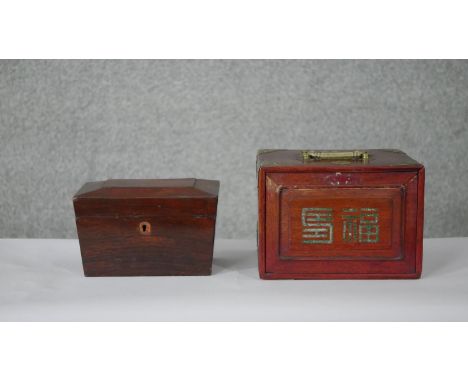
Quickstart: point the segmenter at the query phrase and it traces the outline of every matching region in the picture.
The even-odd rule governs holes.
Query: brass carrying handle
[[[366,151],[354,150],[352,151],[303,151],[302,154],[304,160],[311,160],[309,159],[316,160],[361,160],[365,161],[368,160],[369,155]]]

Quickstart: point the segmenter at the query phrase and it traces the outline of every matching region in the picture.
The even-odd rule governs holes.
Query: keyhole
[[[139,225],[139,230],[141,234],[146,235],[150,234],[151,230],[151,224],[147,222],[141,222]]]

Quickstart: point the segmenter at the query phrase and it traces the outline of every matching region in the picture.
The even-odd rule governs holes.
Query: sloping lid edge
[[[151,198],[159,199],[172,198],[214,198],[218,196],[219,188],[219,181],[215,180],[211,180],[188,178],[183,179],[111,179],[104,181],[89,182],[83,185],[73,197],[74,200],[79,199],[97,198],[102,199],[128,199]]]

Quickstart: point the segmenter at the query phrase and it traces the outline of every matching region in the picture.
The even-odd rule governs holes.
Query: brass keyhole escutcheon
[[[149,235],[151,232],[151,224],[148,222],[141,222],[139,225],[139,230],[142,235]]]

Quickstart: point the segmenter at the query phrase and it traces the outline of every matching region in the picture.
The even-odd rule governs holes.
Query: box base
[[[104,273],[85,271],[83,276],[90,277],[140,277],[163,276],[209,276],[212,274],[212,270],[211,269],[205,270],[194,272],[160,272],[156,271],[140,272],[127,272],[123,271],[108,273]]]
[[[265,274],[260,274],[260,278],[266,280],[292,280],[290,279],[299,280],[351,280],[355,279],[364,280],[380,280],[403,279],[417,279],[421,278],[421,273],[403,274],[285,274],[263,273]]]

